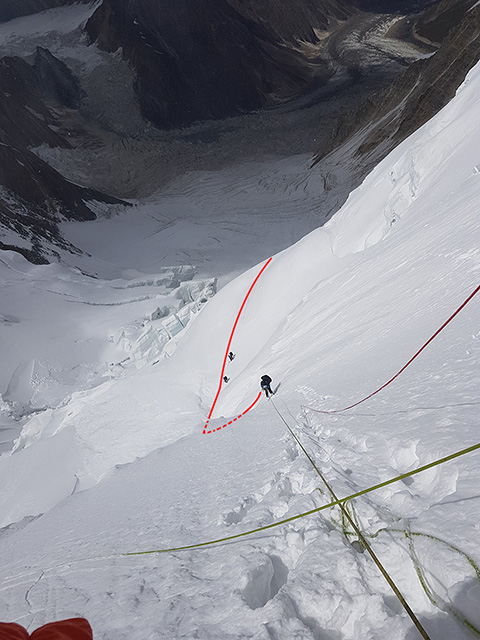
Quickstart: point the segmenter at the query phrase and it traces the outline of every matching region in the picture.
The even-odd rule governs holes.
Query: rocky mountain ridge
[[[122,56],[134,68],[135,80],[134,86],[143,116],[160,128],[177,128],[200,120],[220,118],[267,107],[297,95],[314,82],[326,82],[329,76],[328,64],[321,58],[308,58],[299,48],[286,45],[302,40],[313,42],[317,40],[314,29],[327,29],[330,20],[345,18],[349,14],[343,2],[322,2],[316,8],[313,3],[297,0],[288,5],[267,3],[252,3],[245,5],[234,0],[209,0],[199,3],[194,0],[166,0],[159,5],[147,0],[104,0],[85,26],[91,41],[108,52],[122,51]]]
[[[190,0],[165,0],[160,4],[147,0],[103,0],[87,23],[86,30],[92,43],[109,52],[121,51],[121,55],[133,68],[135,78],[134,87],[143,116],[162,129],[188,125],[200,120],[224,117],[272,106],[297,96],[327,82],[335,71],[322,50],[321,42],[340,27],[344,21],[362,11],[381,11],[409,13],[419,9],[425,2],[383,2],[379,0],[292,0],[285,2],[270,0],[206,0],[201,3]]]
[[[314,165],[323,160],[327,166],[336,163],[335,155],[337,147],[348,144],[352,155],[362,167],[372,168],[394,148],[437,113],[453,96],[468,72],[480,60],[480,7],[475,0],[443,0],[429,9],[415,25],[413,32],[416,36],[427,39],[432,43],[440,42],[438,51],[413,63],[396,82],[372,99],[368,99],[356,108],[339,117],[332,129],[329,142],[315,158]],[[324,170],[325,184],[331,184],[332,176],[328,170]]]
[[[7,1],[0,13],[0,22],[49,8],[84,7],[77,27],[52,41],[34,37],[14,55],[0,57],[0,80],[5,89],[0,98],[0,136],[2,158],[0,199],[1,247],[17,248],[32,261],[44,261],[55,256],[58,248],[73,250],[61,238],[56,224],[63,219],[92,219],[99,205],[126,204],[123,199],[137,192],[142,180],[152,180],[151,191],[187,166],[190,153],[205,167],[213,166],[222,140],[239,139],[236,128],[250,125],[225,118],[254,112],[279,125],[273,137],[281,143],[282,126],[292,127],[290,113],[296,112],[310,124],[298,135],[311,140],[315,125],[323,147],[317,158],[325,157],[362,129],[366,122],[378,122],[369,138],[361,135],[361,160],[354,170],[356,180],[391,147],[442,106],[476,58],[475,22],[465,25],[455,43],[441,34],[454,18],[459,23],[474,1],[454,0],[455,8],[447,2],[378,0],[291,0],[285,3],[272,0],[206,0],[201,4],[188,0],[165,0],[161,6],[151,0],[80,0],[27,0],[19,13],[16,2]],[[423,96],[404,110],[401,127],[386,119],[377,99],[363,104],[364,97],[385,87],[407,66],[402,82],[391,87],[382,103],[392,109],[418,79],[418,69],[431,69],[442,78],[430,93],[426,70]],[[284,130],[285,145],[297,153],[305,147],[292,145],[294,130]],[[389,23],[398,33],[384,47],[382,38]],[[434,53],[440,40],[443,52],[410,67],[412,60]],[[220,127],[190,125],[207,120],[226,122]],[[182,169],[174,165],[180,153]],[[405,58],[408,42],[412,42],[410,53]],[[330,125],[332,113],[340,116]]]
[[[78,109],[82,99],[82,92],[78,81],[66,65],[55,57],[46,49],[38,47],[32,60],[27,61],[17,57],[3,57],[0,61],[0,84],[4,90],[0,94],[0,222],[6,231],[0,238],[0,248],[8,249],[16,248],[31,261],[40,263],[48,261],[43,248],[50,247],[46,254],[56,255],[55,246],[71,251],[75,249],[63,240],[58,231],[58,222],[63,219],[92,220],[96,217],[88,202],[93,201],[118,205],[120,201],[96,190],[82,187],[67,180],[57,171],[29,150],[43,144],[59,148],[71,148],[68,139],[58,131],[58,113],[65,109]],[[15,243],[15,235],[23,240],[19,243]],[[13,233],[13,242],[7,239]]]

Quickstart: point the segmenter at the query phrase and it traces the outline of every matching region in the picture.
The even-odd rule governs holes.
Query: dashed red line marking
[[[254,402],[244,412],[221,427],[213,430],[207,431],[207,428],[222,388],[224,374],[228,355],[233,338],[239,319],[246,304],[247,300],[262,274],[272,260],[270,257],[263,266],[251,285],[244,299],[236,317],[230,336],[226,349],[221,372],[219,386],[211,408],[204,427],[203,434],[210,434],[226,426],[231,424],[235,421],[240,418],[253,408],[260,398],[261,392],[258,395]]]

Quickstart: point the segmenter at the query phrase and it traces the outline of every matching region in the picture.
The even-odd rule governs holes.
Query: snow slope
[[[35,440],[51,417],[55,425],[64,406],[66,414],[71,396],[106,384],[126,375],[129,369],[135,369],[173,353],[178,335],[216,290],[216,279],[199,279],[193,266],[158,267],[155,274],[145,274],[139,271],[124,270],[124,276],[107,280],[86,276],[77,269],[70,269],[62,265],[33,266],[17,253],[3,251],[0,260],[1,288],[0,333],[2,360],[0,371],[0,451],[11,448],[12,435],[35,413],[15,447],[20,449],[25,441]]]
[[[161,265],[195,264],[200,277],[218,277],[221,286],[253,264],[292,244],[318,226],[327,217],[326,200],[330,206],[334,196],[325,194],[321,181],[310,170],[311,154],[300,154],[290,157],[250,161],[218,171],[188,171],[171,181],[167,187],[157,192],[149,200],[133,201],[135,206],[124,210],[115,220],[101,218],[84,224],[66,223],[61,225],[62,234],[78,248],[103,260],[95,265],[97,274],[112,278],[112,269],[120,273],[129,267],[152,273]],[[71,256],[65,258],[91,272],[92,268],[91,258],[84,260],[80,257]]]
[[[269,373],[277,390],[273,403],[264,400],[234,424],[211,435],[201,433],[217,389],[223,357],[238,310],[261,265],[254,266],[221,289],[188,324],[171,357],[130,368],[124,376],[72,397],[60,408],[34,415],[26,424],[14,451],[0,457],[3,578],[0,594],[0,616],[34,628],[50,620],[84,614],[101,640],[217,639],[334,640],[412,640],[419,635],[369,558],[342,531],[341,513],[334,509],[221,546],[155,555],[125,556],[121,553],[188,545],[253,529],[325,504],[329,500],[310,464],[286,432],[273,404],[296,432],[338,494],[344,496],[478,442],[480,332],[478,295],[412,365],[380,394],[350,412],[323,415],[304,408],[337,409],[360,399],[391,377],[469,295],[479,281],[480,129],[479,125],[480,65],[473,69],[451,103],[379,165],[328,224],[272,258],[245,305],[231,345],[237,355],[226,371],[232,380],[222,388],[213,416],[212,427],[243,412],[256,397],[260,373]],[[479,536],[480,529],[478,452],[357,499],[352,509],[378,555],[433,639],[472,638],[471,624],[480,629]],[[109,284],[99,281],[99,294],[107,295]]]

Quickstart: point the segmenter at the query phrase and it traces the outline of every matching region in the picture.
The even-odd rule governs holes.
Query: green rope
[[[480,636],[480,630],[452,605],[447,603],[440,603],[434,596],[433,592],[428,585],[427,580],[422,569],[421,564],[413,543],[413,536],[424,537],[442,544],[464,557],[474,570],[478,581],[480,581],[480,569],[473,559],[461,549],[450,543],[434,535],[421,532],[413,532],[408,529],[410,528],[400,529],[384,527],[373,533],[368,534],[364,532],[364,535],[370,538],[376,538],[379,534],[384,532],[391,533],[401,533],[408,540],[409,550],[409,555],[420,583],[427,597],[432,604],[439,609],[447,612],[454,616],[458,621],[476,634]],[[344,527],[344,533],[346,537],[356,535]],[[355,510],[352,504],[350,507],[355,515]]]
[[[409,545],[410,556],[421,585],[431,603],[440,610],[444,610],[454,616],[458,621],[476,634],[480,636],[480,630],[452,605],[445,603],[440,603],[435,597],[432,589],[429,587],[413,544],[413,535],[423,535],[421,534],[413,534],[407,529],[403,531]],[[479,575],[478,568],[472,559],[467,556],[464,552],[450,544],[446,543],[451,548],[465,556],[475,569],[478,579]],[[427,534],[422,534],[430,538],[435,539],[435,537]],[[440,539],[436,538],[442,542]]]
[[[121,554],[124,556],[143,555],[148,554],[173,552],[195,549],[228,542],[263,531],[271,529],[317,513],[346,502],[384,487],[449,461],[474,451],[480,449],[480,443],[450,455],[413,470],[368,488],[345,497],[339,500],[335,500],[327,504],[297,515],[254,529],[241,533],[205,542],[177,547],[143,551],[129,552]]]
[[[430,640],[429,636],[393,580],[365,538],[343,502],[339,501],[334,491],[323,475],[319,470],[303,446],[299,439],[285,420],[276,406],[272,398],[271,402],[279,416],[292,436],[299,445],[324,483],[331,495],[334,501],[337,501],[342,511],[342,523],[345,530],[345,523],[344,518],[350,523],[357,535],[360,543],[368,553],[407,613],[424,640]]]
[[[363,534],[371,538],[376,538],[381,533],[387,532],[388,533],[401,533],[405,535],[411,536],[424,537],[440,543],[448,547],[452,550],[458,553],[464,557],[474,570],[477,578],[480,582],[480,569],[473,559],[466,552],[445,540],[436,536],[422,532],[415,532],[405,529],[400,529],[387,527],[383,527],[373,533],[368,534],[366,533]],[[355,535],[351,532],[347,532],[347,535]]]
[[[409,535],[412,536],[418,536],[425,537],[443,544],[464,557],[474,570],[477,578],[480,582],[480,569],[475,562],[469,555],[459,548],[452,544],[438,537],[431,534],[427,534],[422,532],[411,532],[410,530]]]
[[[311,510],[267,525],[241,533],[213,540],[194,544],[171,548],[144,551],[130,552],[121,555],[125,556],[144,555],[149,554],[175,552],[196,549],[212,545],[230,542],[239,538],[247,536],[280,526],[304,517],[320,512],[338,504],[341,501],[337,501]]]

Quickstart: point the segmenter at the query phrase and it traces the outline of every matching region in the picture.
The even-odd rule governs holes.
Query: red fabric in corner
[[[30,635],[22,626],[15,623],[0,623],[0,640],[93,640],[93,635],[91,627],[87,620],[83,618],[75,618],[47,624],[37,629]]]
[[[47,624],[34,631],[30,636],[31,640],[93,640],[93,636],[91,627],[87,620],[83,618],[75,618]]]
[[[28,640],[29,636],[28,632],[21,625],[14,623],[0,623],[0,640]]]

